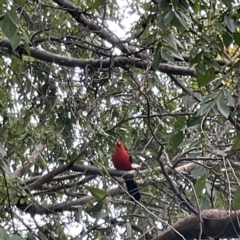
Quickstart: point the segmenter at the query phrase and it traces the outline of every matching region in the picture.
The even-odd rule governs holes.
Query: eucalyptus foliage
[[[24,0],[8,1],[0,0],[0,19],[1,23],[0,46],[0,145],[1,166],[0,170],[1,232],[9,239],[153,239],[171,239],[163,236],[179,220],[193,215],[199,217],[202,210],[240,210],[239,170],[240,126],[239,76],[240,34],[239,28],[240,2],[228,0],[214,1],[201,0],[103,1],[52,0],[30,1]],[[134,173],[119,172],[114,169],[111,159],[117,139],[122,139],[135,160],[141,167]],[[141,201],[136,203],[129,200],[122,178],[124,174],[136,177],[142,197]],[[186,239],[216,237],[215,233],[203,227],[203,231],[196,234],[180,232]],[[237,237],[237,231],[220,236]]]

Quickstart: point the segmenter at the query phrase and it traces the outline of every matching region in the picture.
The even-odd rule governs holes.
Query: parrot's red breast
[[[132,166],[131,155],[129,154],[122,141],[118,140],[116,145],[116,149],[114,153],[112,158],[114,165],[116,169],[126,171],[135,170],[136,168]],[[128,192],[131,196],[131,200],[135,200],[139,201],[141,197],[141,195],[138,189],[138,186],[134,179],[131,176],[130,178],[124,177]]]
[[[122,141],[118,140],[116,145],[116,149],[114,154],[113,155],[112,159],[115,167],[116,169],[128,171],[137,169],[135,168],[133,168],[132,165],[131,157],[124,145],[124,143]]]

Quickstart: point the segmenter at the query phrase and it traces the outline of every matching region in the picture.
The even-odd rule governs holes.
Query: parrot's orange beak
[[[116,145],[118,146],[116,147],[121,147],[122,146],[122,142],[119,140],[118,140]]]

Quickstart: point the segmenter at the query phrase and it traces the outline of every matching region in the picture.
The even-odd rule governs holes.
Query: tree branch
[[[240,214],[240,210],[236,211],[232,211],[230,212],[225,210],[213,209],[209,209],[201,212],[202,222],[199,216],[193,215],[187,217],[177,222],[172,226],[176,231],[169,229],[166,230],[158,236],[152,240],[182,240],[182,237],[177,234],[177,232],[181,233],[187,240],[199,239],[199,234],[201,230],[202,232],[201,239],[210,238],[238,238],[240,233],[239,218]]]
[[[31,56],[39,60],[60,65],[60,66],[73,67],[78,67],[84,69],[88,65],[89,65],[97,69],[97,68],[101,67],[102,69],[109,68],[109,66],[125,68],[127,66],[134,66],[137,68],[146,70],[149,69],[153,70],[151,67],[153,61],[138,58],[134,57],[118,56],[114,56],[108,59],[84,59],[64,56],[47,51],[41,50],[35,47],[30,47],[30,52]],[[161,63],[158,70],[164,73],[179,75],[190,76],[196,76],[196,70],[193,68],[178,66],[174,66],[167,64]],[[7,38],[0,37],[0,47],[8,48],[10,52],[12,51],[11,44]],[[217,74],[220,71],[216,71]]]
[[[83,144],[81,148],[80,153],[71,161],[68,164],[59,166],[59,167],[52,170],[52,171],[38,179],[34,182],[30,184],[26,187],[24,188],[27,190],[35,190],[40,188],[44,183],[48,183],[56,176],[70,169],[73,165],[85,152],[86,151],[89,144],[89,142],[87,145]]]

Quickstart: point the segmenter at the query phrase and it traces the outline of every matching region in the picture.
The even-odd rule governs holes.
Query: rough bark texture
[[[202,211],[201,216],[196,216],[192,215],[180,220],[173,225],[172,228],[169,228],[161,234],[154,238],[154,240],[169,240],[169,239],[173,240],[188,239],[188,240],[195,239],[218,238],[238,238],[240,233],[239,220],[240,210],[229,212],[225,210],[211,209]]]

